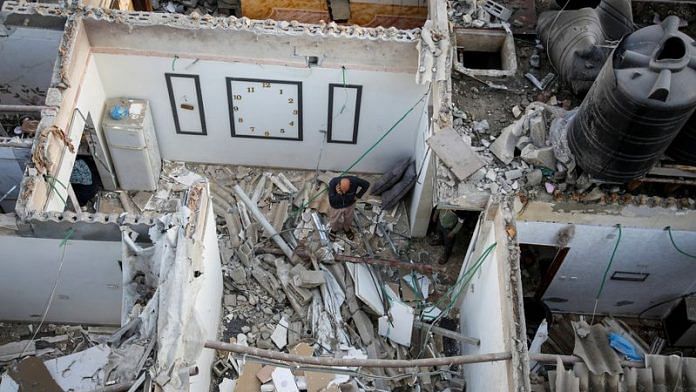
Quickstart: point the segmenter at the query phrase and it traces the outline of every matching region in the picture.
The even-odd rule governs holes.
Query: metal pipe
[[[239,185],[235,185],[234,188],[235,193],[251,212],[254,217],[262,226],[274,241],[280,248],[289,260],[293,260],[293,252],[287,244],[275,229],[268,221],[258,208],[256,204],[251,201],[244,191]]]
[[[555,354],[533,353],[529,353],[529,359],[532,361],[548,363],[556,363],[559,358],[564,364],[572,364],[577,363],[584,362],[581,358],[573,355],[559,355]],[[621,361],[621,366],[626,367],[645,368],[645,363],[638,361]]]
[[[509,360],[513,355],[509,352],[505,352],[458,356],[405,360],[362,359],[352,358],[317,357],[296,355],[275,351],[262,349],[230,343],[215,341],[206,341],[204,346],[208,348],[235,353],[299,364],[305,364],[321,366],[337,366],[383,368],[396,368],[429,367],[466,364]]]
[[[45,109],[52,108],[49,106],[45,106],[23,105],[0,105],[0,112],[39,112]]]
[[[430,329],[431,332],[435,334],[476,346],[480,345],[480,339],[465,336],[457,332],[453,331],[416,320],[414,320],[414,327],[421,329],[426,330]]]

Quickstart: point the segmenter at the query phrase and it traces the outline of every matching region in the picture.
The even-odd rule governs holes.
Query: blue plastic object
[[[109,113],[110,113],[110,117],[115,120],[120,120],[128,116],[128,107],[124,105],[119,104],[115,104],[111,109]]]
[[[614,332],[610,332],[608,338],[609,336],[609,342],[611,347],[622,354],[630,360],[635,361],[643,361],[643,356],[637,352],[636,348],[626,339],[620,335]]]

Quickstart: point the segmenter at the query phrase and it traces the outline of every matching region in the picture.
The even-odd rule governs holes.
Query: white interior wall
[[[460,332],[464,335],[480,339],[480,346],[462,344],[462,355],[468,355],[505,352],[510,350],[510,337],[505,326],[504,306],[503,301],[510,300],[504,294],[504,286],[501,281],[502,270],[497,252],[495,248],[483,262],[479,270],[471,280],[463,296],[460,306]],[[512,382],[509,369],[511,361],[498,361],[470,364],[462,367],[467,386],[467,391],[476,392],[506,392],[511,390]],[[465,266],[473,265],[483,252],[496,241],[495,231],[493,221],[484,221],[480,226],[476,240],[470,247],[465,260]]]
[[[220,323],[221,304],[223,292],[223,283],[216,229],[212,203],[208,202],[206,226],[203,241],[203,258],[204,270],[201,276],[203,280],[201,288],[196,299],[194,309],[195,315],[204,329],[203,339],[217,340]],[[212,368],[212,364],[216,359],[216,351],[208,349],[203,349],[195,364],[202,370],[197,376],[192,376],[190,391],[206,392],[210,390],[211,376],[210,372],[203,370]]]
[[[69,323],[104,324],[119,325],[120,319],[122,288],[121,283],[122,275],[118,262],[121,258],[121,243],[117,242],[70,240],[66,243],[62,269],[52,304],[46,318],[47,322]],[[18,237],[14,236],[0,236],[0,246],[3,269],[0,275],[0,297],[2,301],[0,308],[0,320],[11,321],[39,321],[46,307],[59,270],[63,249],[59,246],[62,240]]]
[[[106,96],[94,57],[90,55],[87,60],[85,69],[73,109],[70,113],[69,128],[67,132],[69,139],[73,142],[76,151],[79,145],[84,129],[85,124],[81,116],[73,110],[76,108],[86,117],[90,115],[94,124],[98,137],[104,140],[101,133],[101,117],[103,113]],[[75,155],[67,150],[63,156],[63,161],[56,176],[58,178],[66,184],[70,177],[75,159]],[[49,197],[47,208],[48,211],[63,211],[64,204],[60,197],[55,196],[58,191],[64,200],[67,200],[67,192],[58,185],[55,191]]]
[[[63,30],[54,30],[38,28],[8,26],[9,35],[0,37],[0,104],[28,104],[41,105],[44,101],[43,95],[34,94],[30,89],[39,89],[44,95],[50,84],[54,63],[58,54],[58,47],[63,34]]]
[[[324,136],[319,130],[327,130],[328,83],[342,83],[342,72],[340,68],[303,68],[274,65],[201,60],[194,65],[192,59],[180,59],[175,63],[172,58],[94,53],[106,96],[150,99],[161,152],[163,159],[202,162],[315,169]],[[231,77],[302,81],[304,137],[303,141],[283,140],[268,140],[231,137],[225,77]],[[405,113],[426,92],[426,87],[415,84],[412,73],[406,73],[354,70],[348,67],[346,74],[346,84],[363,85],[358,144],[324,144],[320,168],[330,170],[344,170],[367,149]],[[174,66],[174,72],[199,75],[207,127],[207,136],[176,134],[164,73],[172,71]],[[359,172],[382,172],[403,157],[414,156],[417,136],[423,125],[420,114],[425,110],[422,103],[396,127],[392,133],[353,170]],[[265,108],[259,105],[256,109],[262,116]]]
[[[419,176],[412,192],[409,204],[409,222],[412,237],[424,237],[427,233],[433,206],[433,199],[434,185],[433,173],[435,169],[431,151],[427,146],[426,141],[432,132],[429,122],[429,111],[426,107],[422,112],[419,129],[423,131],[418,132],[415,145],[415,159]]]
[[[598,313],[635,315],[655,303],[696,290],[696,271],[693,260],[677,252],[672,245],[667,231],[656,228],[651,229],[628,227],[623,227],[621,240],[597,308]],[[596,294],[617,239],[618,229],[613,226],[584,225],[575,225],[575,233],[568,245],[569,252],[544,296],[544,300],[553,311],[588,313],[593,311]],[[569,225],[561,223],[517,221],[517,230],[520,243],[547,245],[555,246],[557,233]],[[673,231],[673,235],[678,245],[688,252],[696,253],[696,231]],[[617,281],[609,279],[615,271],[637,272],[650,274],[644,282]],[[645,313],[647,317],[663,315],[668,309],[666,305]]]

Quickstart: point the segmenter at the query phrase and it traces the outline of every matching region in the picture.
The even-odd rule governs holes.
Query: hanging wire
[[[671,243],[675,249],[676,250],[683,255],[688,256],[686,257],[695,258],[696,260],[696,255],[693,255],[686,252],[679,248],[674,240],[670,226],[667,226],[666,229],[668,232]]]
[[[339,177],[347,173],[357,165],[360,161],[377,147],[399,124],[428,96],[430,89],[428,88],[421,98],[404,113],[382,136],[348,167],[339,174]],[[302,210],[311,204],[315,200],[328,190],[328,186],[327,186],[313,196],[299,207],[294,210],[294,214]]]
[[[613,263],[622,235],[622,228],[620,224],[615,225],[618,229],[618,236],[608,264],[604,272],[603,277],[595,298],[595,302],[592,315],[591,322],[590,324],[593,324],[594,318],[597,308],[600,297],[603,291],[608,273]]]

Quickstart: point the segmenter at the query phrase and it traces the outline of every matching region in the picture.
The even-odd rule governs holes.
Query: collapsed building
[[[0,109],[4,174],[0,178],[1,236],[4,273],[0,275],[0,343],[1,391],[48,390],[96,391],[205,390],[236,391],[423,390],[510,391],[677,390],[693,386],[693,261],[696,250],[693,152],[694,46],[675,15],[647,23],[633,14],[630,2],[603,1],[594,9],[580,8],[593,34],[561,54],[562,37],[577,31],[556,25],[566,11],[539,16],[540,41],[533,40],[537,15],[534,5],[462,1],[375,5],[370,2],[329,2],[318,5],[258,4],[230,8],[227,2],[178,3],[115,10],[80,4],[3,3]],[[357,174],[373,184],[356,206],[354,238],[330,231],[327,186],[332,177]],[[427,240],[445,211],[455,211],[464,224],[447,265],[436,263],[443,249]],[[632,103],[600,120],[609,102]]]

